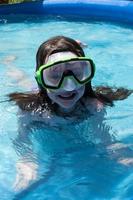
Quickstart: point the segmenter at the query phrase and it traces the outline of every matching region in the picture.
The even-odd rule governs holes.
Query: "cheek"
[[[81,97],[82,97],[85,91],[85,86],[83,86],[77,91],[80,98]]]
[[[60,100],[60,98],[58,98],[58,96],[61,92],[62,94],[62,91],[58,90],[55,92],[56,91],[51,91],[47,90],[47,94],[50,99],[54,102],[58,104],[59,104],[63,101]],[[75,102],[78,101],[84,94],[85,90],[85,86],[80,87],[79,89],[75,90],[77,94],[75,98],[73,99],[73,103],[77,103]]]
[[[46,91],[49,98],[53,101],[57,103],[58,103],[58,96],[61,92],[59,88],[58,90],[54,91],[56,90],[52,91],[54,90],[48,90]]]
[[[56,98],[56,93],[55,92],[47,91],[47,93],[48,97],[52,100],[55,100]]]

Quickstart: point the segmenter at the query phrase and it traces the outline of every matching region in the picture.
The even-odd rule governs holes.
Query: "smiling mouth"
[[[72,93],[70,94],[57,95],[62,99],[65,100],[72,100],[76,95],[76,93]]]

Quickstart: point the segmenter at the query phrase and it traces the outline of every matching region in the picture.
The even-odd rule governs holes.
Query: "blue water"
[[[31,139],[33,143],[34,154],[38,157],[38,161],[40,178],[28,188],[21,192],[14,192],[13,185],[16,175],[16,162],[19,160],[20,156],[15,150],[13,143],[18,133],[18,120],[19,116],[17,107],[12,103],[6,102],[0,103],[0,195],[3,200],[23,199],[26,200],[79,200],[133,200],[133,161],[128,164],[123,164],[118,161],[133,159],[133,108],[133,94],[127,100],[115,102],[115,107],[107,107],[103,115],[93,116],[79,123],[75,123],[70,126],[62,126],[61,130],[56,129],[44,128],[41,123],[32,127]],[[130,27],[100,22],[67,21],[59,17],[52,19],[53,18],[32,17],[28,18],[24,16],[21,19],[12,17],[13,19],[1,18],[0,22],[0,78],[1,82],[0,87],[0,102],[7,99],[5,95],[11,92],[18,91],[26,91],[30,90],[29,84],[26,89],[16,81],[9,77],[8,72],[15,68],[22,70],[33,83],[33,87],[36,86],[34,78],[35,64],[35,56],[37,49],[40,44],[51,36],[62,35],[78,39],[89,45],[85,50],[86,55],[92,57],[96,64],[96,74],[92,82],[92,86],[101,85],[105,85],[121,87],[132,89],[132,85],[133,75],[132,70],[133,64],[132,60],[133,54],[133,29]],[[20,147],[20,151],[23,151],[23,147]],[[114,143],[114,148],[110,145]]]

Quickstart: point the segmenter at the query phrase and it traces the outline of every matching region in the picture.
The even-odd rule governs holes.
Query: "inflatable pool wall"
[[[43,0],[45,1],[28,2],[16,4],[5,5],[1,5],[0,8],[0,15],[19,14],[25,14],[32,15],[30,14],[45,15],[58,15],[67,17],[78,18],[92,19],[101,20],[114,21],[118,22],[131,23],[133,24],[133,2],[131,1],[125,1],[115,0],[117,1],[111,0],[68,0]]]

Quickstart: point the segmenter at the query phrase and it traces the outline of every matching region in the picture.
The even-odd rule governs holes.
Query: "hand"
[[[22,190],[23,190],[29,186],[31,182],[37,179],[37,164],[36,164],[32,162],[20,162],[18,163],[17,164],[17,174],[15,182],[13,186],[13,187],[16,192]]]
[[[107,149],[112,151],[112,156],[115,158],[117,158],[117,161],[118,163],[128,167],[133,166],[133,157],[130,152],[131,152],[130,147],[132,147],[132,144],[126,144],[118,142],[117,142],[113,144],[112,144],[107,147]],[[129,155],[126,154],[129,152]]]

